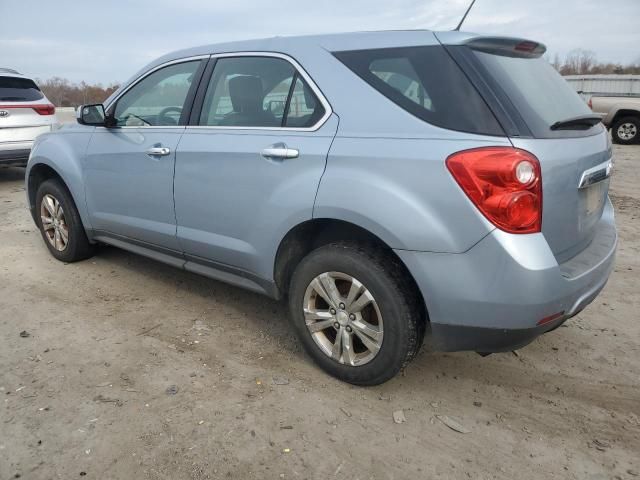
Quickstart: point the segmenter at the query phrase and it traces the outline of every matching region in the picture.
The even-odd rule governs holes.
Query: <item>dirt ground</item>
[[[0,170],[0,479],[91,479],[434,479],[631,479],[640,477],[640,147],[615,148],[616,165],[611,194],[617,212],[620,240],[616,270],[602,295],[579,316],[520,351],[482,358],[473,352],[449,354],[422,352],[402,376],[376,388],[357,388],[332,379],[320,371],[301,350],[288,327],[285,307],[268,299],[109,247],[87,262],[65,265],[52,259],[27,212],[21,169]],[[437,416],[451,416],[471,432],[465,434],[449,429]],[[393,411],[403,410],[407,422],[394,424]]]

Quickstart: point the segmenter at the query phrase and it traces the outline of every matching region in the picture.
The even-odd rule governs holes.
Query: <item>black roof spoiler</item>
[[[475,50],[498,55],[523,58],[537,58],[542,56],[546,51],[546,46],[541,43],[525,39],[508,37],[473,37],[462,43]]]

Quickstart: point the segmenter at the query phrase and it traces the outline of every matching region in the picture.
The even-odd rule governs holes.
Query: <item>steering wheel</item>
[[[179,123],[173,118],[167,115],[172,112],[176,112],[181,115],[183,109],[180,107],[171,106],[165,108],[158,113],[157,118],[159,125],[176,125]]]

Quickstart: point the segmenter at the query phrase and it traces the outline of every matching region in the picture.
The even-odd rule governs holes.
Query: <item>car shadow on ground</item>
[[[235,311],[243,326],[264,335],[264,343],[278,345],[278,349],[286,357],[297,362],[304,362],[317,371],[317,375],[324,380],[328,379],[304,352],[302,347],[289,328],[288,308],[285,301],[280,301],[167,265],[111,246],[101,245],[95,257],[96,264],[106,263],[107,270],[114,270],[138,278],[140,282],[148,285],[154,283],[153,290],[176,292],[176,302],[198,302],[216,304]],[[518,378],[524,367],[512,353],[498,354],[484,359],[473,352],[444,353],[431,351],[423,348],[404,373],[389,384],[401,382],[412,391],[421,390],[441,377],[449,377],[472,381],[476,377],[484,377],[488,384],[499,384],[510,378]],[[541,348],[532,346],[530,352],[534,356],[540,353]],[[231,319],[225,322],[225,328],[233,328],[235,320]],[[524,385],[518,380],[514,385]],[[345,385],[336,380],[337,384]]]
[[[496,354],[483,358],[472,352],[457,352],[453,353],[433,352],[423,348],[404,372],[386,384],[375,388],[381,391],[388,391],[398,388],[415,395],[425,394],[447,379],[467,388],[483,386],[487,388],[510,388],[527,393],[535,383],[543,396],[554,397],[558,395],[558,388],[563,387],[562,395],[575,398],[588,397],[599,406],[605,407],[610,399],[607,390],[597,389],[587,381],[571,382],[570,388],[566,381],[574,377],[562,368],[548,368],[547,361],[558,362],[558,346],[576,340],[578,319],[572,319],[567,323],[567,327],[535,340],[517,354],[509,352]],[[275,349],[283,364],[291,361],[304,363],[302,375],[309,374],[316,380],[334,382],[338,385],[346,385],[339,381],[330,379],[321,371],[303,351],[301,346],[289,328],[288,309],[285,302],[273,300],[268,297],[188,272],[110,246],[100,246],[96,258],[97,263],[107,262],[108,269],[116,268],[119,272],[125,271],[147,285],[155,283],[153,290],[176,291],[176,302],[200,302],[204,305],[209,303],[234,311],[238,320],[230,318],[223,321],[225,328],[235,328],[235,321],[242,322],[242,328],[261,333],[264,344],[277,345]],[[626,385],[618,385],[617,400],[625,405],[629,403],[625,397],[630,393]]]
[[[24,180],[25,174],[25,168],[15,167],[0,167],[0,183],[20,181]]]
[[[176,301],[194,301],[188,296],[195,296],[204,303],[223,305],[236,311],[239,317],[244,318],[248,325],[256,330],[264,331],[266,335],[286,342],[286,348],[299,351],[288,326],[288,309],[285,302],[274,300],[266,296],[193,273],[108,245],[100,245],[95,258],[109,263],[111,267],[126,271],[128,275],[139,276],[141,282],[148,284],[152,282],[156,283],[155,287],[160,290],[172,290],[176,292]]]

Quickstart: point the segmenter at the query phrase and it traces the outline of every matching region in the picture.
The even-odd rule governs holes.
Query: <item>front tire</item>
[[[378,385],[392,378],[414,357],[422,343],[424,332],[424,307],[417,289],[398,260],[384,250],[341,243],[327,245],[314,250],[300,262],[292,276],[289,293],[290,314],[293,328],[308,353],[324,371],[341,380],[358,385]]]
[[[50,179],[43,182],[39,187],[36,194],[36,222],[46,245],[53,256],[61,261],[70,263],[91,257],[94,252],[94,246],[89,243],[85,230],[74,202],[66,187],[56,179]]]
[[[613,142],[618,144],[627,145],[635,144],[640,142],[640,117],[629,116],[627,117],[623,117],[615,121],[611,129]]]

